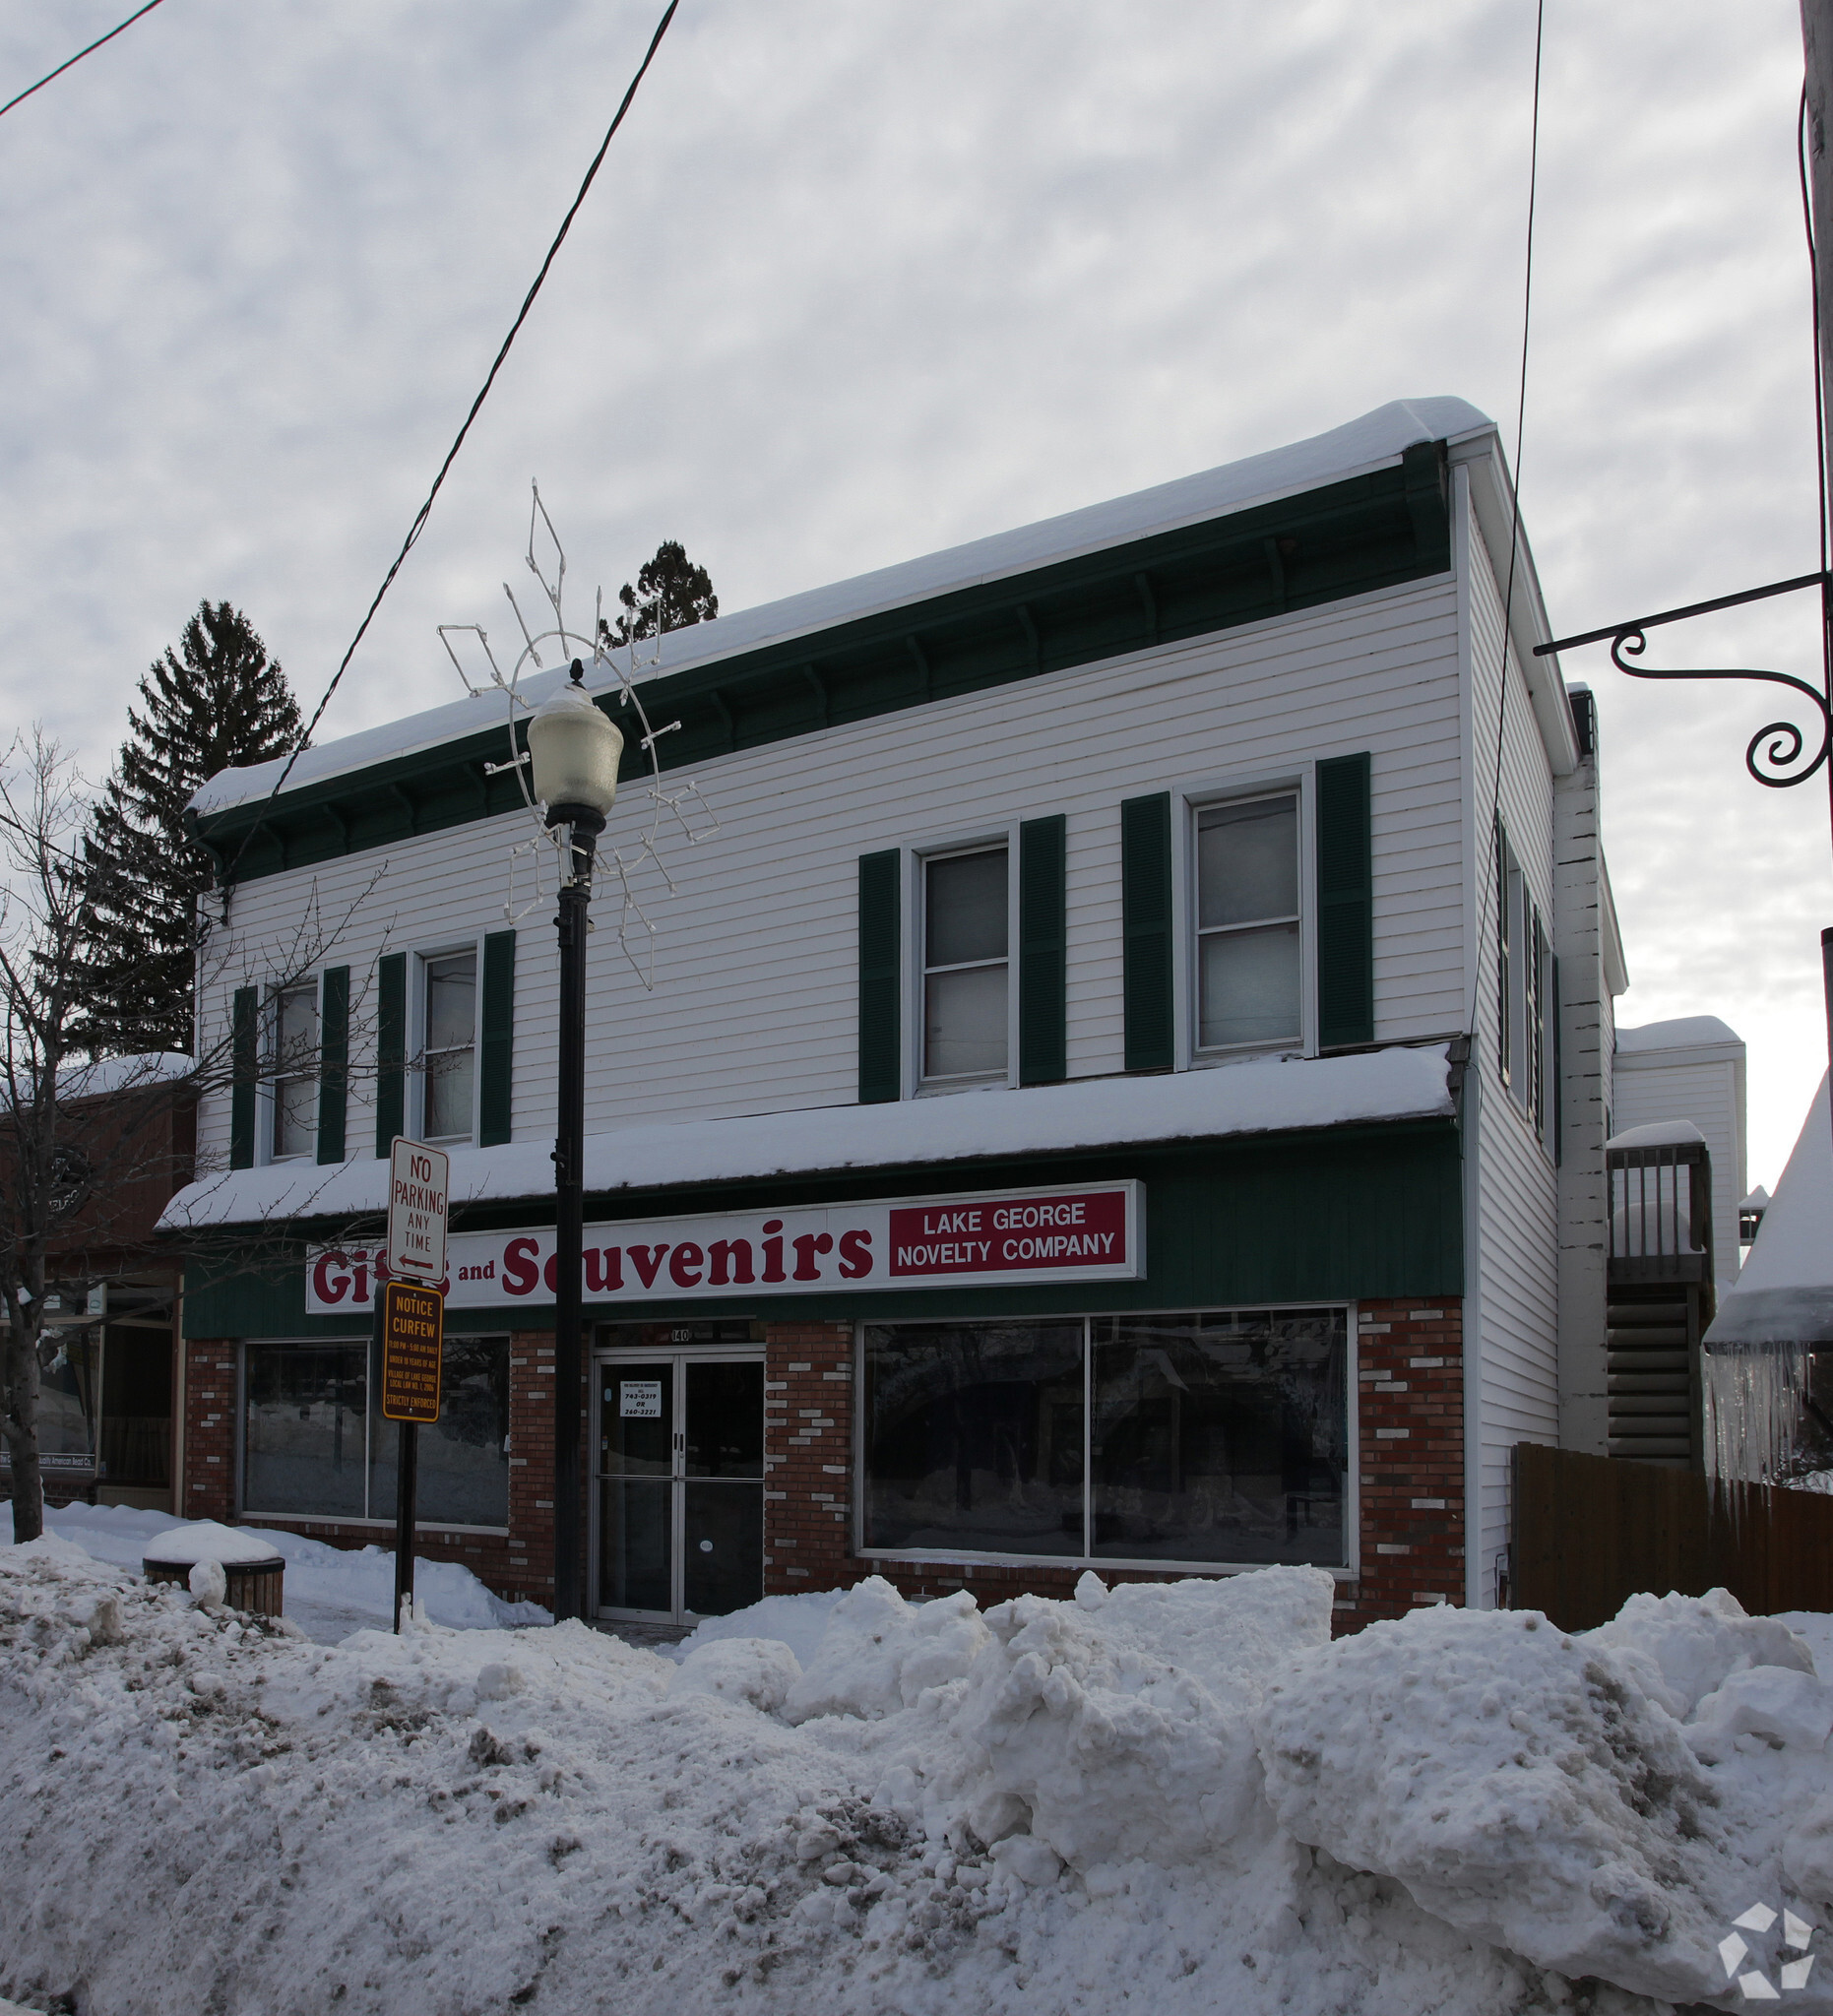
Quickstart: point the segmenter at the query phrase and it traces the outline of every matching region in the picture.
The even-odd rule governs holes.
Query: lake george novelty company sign
[[[1143,1198],[1137,1181],[1096,1185],[590,1225],[585,1229],[583,1293],[594,1303],[733,1295],[746,1291],[772,1295],[986,1284],[999,1286],[1139,1279],[1144,1273]],[[557,1275],[552,1227],[508,1231],[453,1233],[448,1240],[447,1307],[512,1307],[551,1303]],[[313,1248],[306,1257],[306,1307],[312,1313],[332,1315],[370,1308],[377,1280],[387,1276],[382,1248]]]

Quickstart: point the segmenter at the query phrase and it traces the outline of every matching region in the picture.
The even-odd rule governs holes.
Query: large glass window
[[[273,1157],[278,1160],[313,1155],[316,1147],[319,1025],[318,987],[315,980],[284,989],[274,997],[275,1084]]]
[[[427,1142],[470,1141],[473,1131],[476,992],[476,956],[470,951],[425,961],[423,1132]]]
[[[242,1501],[245,1510],[302,1516],[390,1519],[394,1518],[399,1426],[369,1410],[371,1344],[250,1344],[246,1354]],[[508,1339],[460,1336],[445,1341],[441,1419],[419,1429],[417,1516],[420,1525],[507,1526]]]
[[[1005,1076],[1008,1068],[1008,849],[1002,847],[928,858],[923,862],[923,1047],[921,1075],[925,1082]]]
[[[1198,1047],[1207,1050],[1300,1040],[1300,917],[1297,793],[1289,792],[1205,807],[1197,813],[1196,863]]]
[[[1080,1556],[1084,1550],[1084,1323],[1074,1320],[1047,1322],[868,1325],[865,1330],[864,1528],[868,1547]]]
[[[1091,1489],[1094,1556],[1106,1558],[1346,1564],[1345,1484],[1347,1470],[1346,1316],[1340,1309],[1105,1318],[1092,1323]]]
[[[867,1548],[1225,1565],[1288,1562],[1348,1566],[1348,1318],[1341,1307],[997,1323],[864,1325],[862,1540]]]

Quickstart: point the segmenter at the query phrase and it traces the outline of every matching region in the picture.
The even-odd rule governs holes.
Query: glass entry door
[[[762,1597],[764,1368],[762,1358],[702,1354],[602,1355],[596,1362],[599,1611],[683,1623],[739,1609]]]

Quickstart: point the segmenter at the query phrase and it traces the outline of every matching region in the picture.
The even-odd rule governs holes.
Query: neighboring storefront
[[[1457,1597],[1462,1586],[1461,1142],[1449,1110],[1383,1123],[1134,1145],[1094,1152],[622,1195],[588,1212],[584,1280],[593,1336],[585,1423],[592,1609],[605,1616],[680,1622],[781,1593],[882,1572],[912,1593],[1066,1589],[1088,1567],[1111,1580],[1305,1561],[1338,1574],[1346,1622]],[[190,1515],[284,1523],[344,1543],[382,1536],[394,1514],[394,1434],[370,1409],[370,1317],[380,1252],[350,1241],[308,1248],[288,1276],[192,1287]],[[422,1546],[469,1563],[506,1596],[550,1593],[553,1232],[531,1198],[462,1210],[449,1248],[446,1411],[419,1445]],[[1443,1050],[1421,1055],[1444,1086]]]

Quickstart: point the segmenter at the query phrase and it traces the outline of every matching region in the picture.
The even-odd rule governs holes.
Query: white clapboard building
[[[1456,399],[1398,403],[1293,447],[665,637],[641,681],[666,787],[694,780],[719,822],[689,848],[677,833],[648,989],[619,948],[617,888],[600,878],[589,980],[585,1393],[592,1611],[674,1620],[882,1572],[910,1592],[1065,1590],[1088,1568],[1110,1580],[1308,1561],[1339,1576],[1345,1625],[1429,1602],[1493,1603],[1508,1542],[1509,1450],[1520,1439],[1609,1447],[1606,1284],[1612,996],[1626,981],[1601,849],[1593,708],[1533,646],[1549,634],[1492,422]],[[201,1013],[205,1042],[234,1033],[243,1078],[200,1114],[204,1173],[165,1221],[188,1236],[182,1510],[365,1544],[392,1519],[394,1441],[371,1406],[370,1329],[388,1147],[402,1133],[452,1151],[445,1418],[420,1438],[421,1549],[468,1562],[505,1594],[548,1597],[551,1551],[553,1202],[557,957],[550,901],[534,908],[504,699],[492,692],[310,750],[275,796],[276,766],[221,775],[196,799],[197,827],[231,880]],[[648,771],[633,733],[605,846],[645,829]],[[609,667],[587,667],[600,704],[630,724]]]

